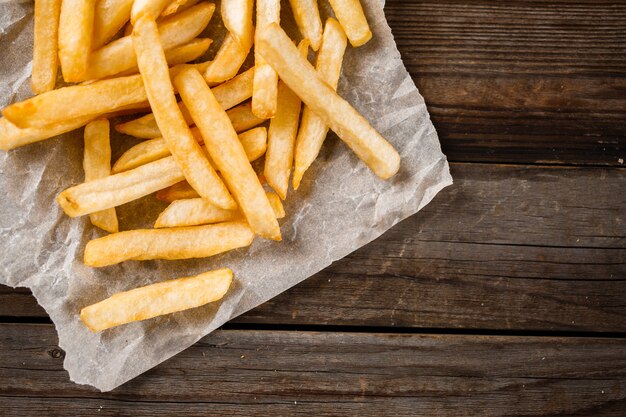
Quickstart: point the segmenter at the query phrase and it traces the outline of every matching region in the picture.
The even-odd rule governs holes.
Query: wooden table
[[[388,0],[386,9],[403,57],[427,102],[457,184],[441,193],[427,209],[391,230],[386,235],[295,288],[238,319],[181,354],[114,391],[106,394],[71,383],[62,367],[63,355],[50,321],[26,290],[0,287],[0,416],[90,415],[170,416],[175,414],[225,416],[276,415],[328,416],[335,415],[403,416],[424,415],[529,415],[626,416],[626,169],[626,1],[565,0]]]

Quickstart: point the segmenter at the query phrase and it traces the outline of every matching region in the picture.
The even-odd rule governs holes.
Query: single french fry
[[[165,188],[161,190],[156,193],[156,198],[161,201],[170,203],[177,200],[188,199],[200,198],[196,191],[189,185],[187,181],[182,181],[169,187]]]
[[[130,260],[145,260],[160,259],[173,260],[210,257],[225,252],[250,245],[254,238],[254,233],[248,225],[242,222],[230,222],[196,227],[140,230],[127,231],[109,235],[89,242],[86,246],[84,254],[84,262],[87,266],[96,267],[103,267]]]
[[[278,105],[276,115],[270,122],[268,134],[268,147],[265,160],[264,175],[268,183],[282,199],[286,199],[293,162],[294,145],[300,117],[301,101],[299,97],[291,91],[284,82],[279,81],[278,92]],[[306,58],[309,48],[309,42],[306,38],[300,44],[298,48],[302,56]]]
[[[222,84],[213,88],[212,90],[217,100],[219,101],[223,108],[227,110],[248,99],[252,96],[254,70],[251,69]],[[135,137],[148,139],[162,136],[153,114],[149,114],[140,118],[124,123],[116,125],[115,129],[119,132]],[[193,122],[184,104],[180,101],[178,105],[187,123],[192,124]]]
[[[249,53],[250,46],[242,46],[231,33],[228,33],[214,59],[208,67],[204,75],[207,82],[214,83],[220,83],[228,80],[235,76],[239,71]]]
[[[295,146],[293,181],[293,189],[298,190],[304,174],[318,156],[329,129],[319,116],[305,105]],[[347,44],[347,39],[345,33],[338,22],[333,18],[329,18],[326,23],[322,43],[317,57],[316,70],[322,80],[336,91],[340,76],[343,59]]]
[[[238,210],[223,210],[211,204],[204,199],[200,198],[193,198],[174,201],[160,214],[155,223],[154,228],[161,228],[184,227],[235,221],[245,221],[244,215]],[[285,214],[284,208],[280,199],[275,193],[266,193],[275,214],[278,219],[283,218]]]
[[[357,47],[361,46],[368,42],[372,37],[372,33],[370,29],[364,12],[360,0],[328,0],[337,18],[344,30],[352,46]]]
[[[154,21],[159,17],[165,8],[172,0],[134,0],[133,5],[131,11],[131,22],[134,26],[139,19],[143,18]]]
[[[7,151],[19,147],[47,139],[65,133],[75,130],[85,125],[93,119],[93,117],[87,117],[85,118],[73,119],[50,126],[20,129],[5,118],[0,118],[0,149]]]
[[[181,72],[174,81],[183,100],[200,131],[212,160],[221,173],[233,194],[252,229],[260,236],[276,240],[281,240],[280,228],[266,195],[247,157],[244,149],[226,113],[198,71],[191,68]]]
[[[59,59],[61,64],[63,76],[66,82],[71,82],[82,81],[84,73],[87,71],[92,45],[95,3],[96,0],[63,0],[60,14],[58,35],[59,53]]]
[[[35,2],[34,11],[34,38],[33,59],[31,87],[35,94],[39,94],[54,89],[56,82],[59,62],[58,57],[58,32],[61,4],[62,0],[39,0]]]
[[[226,187],[212,167],[198,143],[194,138],[177,105],[164,52],[159,42],[159,35],[156,22],[143,18],[135,22],[133,34],[133,40],[140,72],[144,81],[146,92],[158,125],[169,148],[188,181],[200,195],[219,207],[227,209],[234,209],[237,205]],[[197,72],[195,68],[189,69]],[[182,74],[187,73],[184,69]]]
[[[49,91],[21,102],[12,104],[3,110],[3,115],[16,126],[22,128],[51,126],[71,120],[89,116],[95,117],[146,101],[147,97],[141,76],[136,75],[99,81],[90,84],[65,87]]]
[[[301,98],[303,102],[323,120],[380,178],[387,179],[395,175],[400,167],[400,156],[393,146],[376,131],[363,116],[358,113],[347,101],[343,99],[326,83],[319,76],[311,64],[299,54],[298,50],[283,30],[276,24],[270,24],[257,39],[256,49],[278,73],[287,86]]]
[[[180,46],[174,47],[165,51],[166,60],[170,66],[175,66],[185,64],[198,58],[206,52],[212,43],[212,39],[206,38],[196,38],[188,43]],[[114,75],[116,77],[132,75],[138,73],[138,68],[135,64],[133,68]],[[196,66],[200,66],[203,64],[191,64]]]
[[[278,78],[277,74],[271,66],[266,63],[263,57],[259,54],[255,47],[255,67],[254,82],[252,98],[252,111],[257,117],[268,119],[272,118],[276,115],[278,86]],[[280,0],[257,0],[256,13],[256,28],[255,37],[258,37],[260,32],[271,23],[280,24]]]
[[[191,41],[205,29],[211,19],[215,9],[214,4],[204,3],[193,8],[174,16],[159,23],[159,38],[163,48],[167,51]],[[132,34],[114,41],[95,51],[91,55],[89,66],[79,81],[104,78],[126,71],[137,68],[137,60],[133,45]],[[168,61],[173,65],[171,56]]]
[[[254,4],[254,0],[223,0],[221,4],[221,13],[224,25],[229,32],[242,47],[249,49],[253,42],[254,32],[253,22]]]
[[[236,132],[246,131],[255,127],[266,121],[257,117],[252,113],[251,106],[250,102],[233,108],[227,111],[227,113]]]
[[[95,7],[94,28],[92,47],[94,50],[99,48],[111,40],[120,30],[130,18],[130,16],[133,0],[97,0]]]
[[[167,314],[178,312],[202,306],[206,304],[220,300],[227,292],[232,282],[233,274],[230,269],[220,269],[195,276],[176,279],[157,283],[116,294],[104,300],[81,309],[80,317],[84,324],[93,332],[97,332],[128,323],[144,320]]]
[[[65,190],[58,195],[57,202],[69,217],[76,217],[119,206],[175,184],[185,179],[182,171],[173,157],[167,157],[138,167],[131,170],[92,181],[83,183]]]
[[[317,0],[290,0],[290,2],[294,17],[301,33],[304,39],[308,39],[310,41],[312,49],[316,51],[319,49],[322,39],[322,25]]]
[[[111,150],[109,136],[109,123],[107,119],[98,119],[86,125],[84,133],[84,155],[83,166],[85,174],[85,182],[107,177],[111,174]],[[110,233],[118,233],[118,221],[115,208],[110,208],[105,210],[90,214],[90,220],[93,225],[102,229]]]
[[[113,167],[112,171],[114,174],[127,171],[154,161],[167,157],[171,155],[166,143],[162,138],[156,138],[139,143],[128,150],[117,160]],[[265,152],[267,144],[267,136],[266,129],[261,127],[240,134],[239,138],[250,161],[253,161],[261,157]],[[199,143],[203,143],[203,139],[198,129],[194,128],[191,130],[194,137]]]
[[[197,4],[201,0],[172,0],[165,8],[161,14],[161,18],[169,16],[176,13],[181,12]]]

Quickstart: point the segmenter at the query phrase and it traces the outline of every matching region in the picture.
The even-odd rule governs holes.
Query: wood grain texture
[[[454,161],[487,161],[521,163],[621,165],[626,157],[626,50],[626,2],[522,0],[510,1],[464,0],[387,0],[386,13],[404,61],[426,101],[434,123],[440,135],[445,153]]]
[[[456,182],[422,212],[400,224],[380,238],[294,288],[236,320],[240,323],[315,325],[393,326],[402,327],[529,330],[552,330],[624,332],[626,328],[626,195],[615,191],[626,187],[626,170],[466,164],[453,164],[452,173]],[[0,286],[0,316],[40,317],[46,315],[24,289],[14,290]]]
[[[100,393],[91,388],[71,383],[62,367],[62,355],[56,346],[56,336],[51,325],[5,325],[0,325],[0,370],[3,382],[0,386],[0,410],[11,416],[39,412],[46,416],[67,415],[79,416],[168,415],[184,411],[186,415],[218,415],[239,416],[262,415],[360,415],[364,416],[467,415],[595,415],[618,416],[626,404],[626,341],[613,339],[542,338],[465,336],[246,331],[218,331],[161,365],[110,393]]]

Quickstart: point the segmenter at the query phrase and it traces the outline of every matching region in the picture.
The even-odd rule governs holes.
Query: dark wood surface
[[[69,382],[53,327],[28,290],[0,287],[0,415],[280,415],[501,415],[626,416],[626,170],[622,168],[626,138],[626,1],[495,1],[479,0],[413,1],[387,0],[387,14],[403,57],[427,103],[444,148],[451,161],[455,185],[441,193],[430,206],[375,241],[275,299],[241,317],[193,347],[109,394]]]

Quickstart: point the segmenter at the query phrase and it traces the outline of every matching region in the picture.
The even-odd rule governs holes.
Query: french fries
[[[249,246],[254,238],[254,233],[247,224],[240,222],[230,222],[211,225],[181,228],[134,230],[116,233],[88,242],[84,254],[84,262],[87,266],[96,267],[104,267],[130,260],[148,260],[157,259],[176,260],[209,257],[235,249]]]
[[[201,198],[194,198],[190,199],[180,199],[173,202],[160,214],[156,221],[154,226],[156,229],[161,228],[184,227],[235,221],[245,221],[245,216],[238,210],[225,210],[218,208]],[[275,193],[266,193],[271,205],[277,219],[283,218],[285,214],[284,208],[280,199]]]
[[[314,111],[305,106],[296,142],[294,161],[293,186],[295,190],[299,188],[303,175],[317,157],[328,132],[329,128]],[[329,18],[326,23],[321,46],[317,57],[316,70],[322,80],[336,91],[341,71],[344,53],[347,45],[347,39],[345,33],[338,22],[334,18]]]
[[[260,118],[269,119],[275,117],[277,106],[278,82],[278,76],[272,67],[268,65],[255,48],[255,67],[254,82],[252,100],[252,110],[255,115]],[[256,22],[257,26],[254,38],[258,38],[259,34],[265,27],[271,23],[280,24],[280,0],[257,0]]]
[[[107,177],[83,183],[65,190],[58,195],[57,201],[66,214],[71,217],[81,216],[121,205],[137,199],[175,184],[185,179],[182,171],[173,157],[167,157],[138,167],[134,169]]]
[[[219,101],[223,108],[227,110],[248,99],[252,96],[254,72],[255,70],[251,69],[220,85],[213,88],[212,90],[217,100]],[[153,114],[149,114],[140,118],[115,126],[118,132],[141,138],[154,138],[162,136]],[[193,122],[184,104],[178,103],[180,111],[188,124],[192,124]]]
[[[185,181],[182,181],[169,187],[165,188],[161,190],[156,193],[156,198],[160,201],[170,203],[177,200],[185,199],[189,199],[200,198],[196,191]]]
[[[264,119],[261,119],[255,116],[252,112],[250,102],[233,108],[227,111],[227,113],[236,132],[240,132],[245,131],[257,126],[265,121]]]
[[[124,27],[125,23],[129,20],[132,6],[134,0],[97,0],[95,5],[94,28],[92,43],[92,49],[98,49],[109,41]]]
[[[222,17],[225,26],[229,32],[226,37],[215,58],[204,74],[206,81],[210,83],[217,83],[225,81],[235,76],[243,64],[253,44],[253,0],[224,0],[221,5]]]
[[[159,17],[165,8],[172,0],[134,0],[133,5],[131,11],[131,22],[134,26],[139,19],[143,18],[154,21]]]
[[[271,120],[268,135],[268,147],[265,162],[264,175],[268,183],[284,201],[287,195],[290,174],[293,163],[293,152],[300,116],[301,100],[280,80],[278,90],[278,104],[276,116]],[[309,48],[309,41],[305,39],[300,43],[299,48],[301,55],[306,58]]]
[[[94,333],[127,323],[144,320],[197,307],[220,300],[227,292],[232,282],[233,274],[230,269],[220,269],[195,276],[175,279],[138,288],[111,296],[111,297],[82,309],[80,313],[80,317],[84,324]]]
[[[63,0],[62,3],[59,21],[58,39],[59,49],[59,59],[61,64],[63,76],[66,82],[71,82],[82,81],[82,77],[87,70],[92,46],[92,42],[95,10],[95,0]]]
[[[58,32],[61,4],[61,0],[39,0],[35,3],[34,12],[34,37],[33,60],[31,86],[34,93],[39,94],[54,89],[57,77],[58,59]]]
[[[297,48],[280,27],[280,0],[256,0],[235,0],[221,0],[221,17],[227,32],[213,60],[189,65],[208,50],[213,40],[199,37],[210,22],[216,5],[196,0],[39,0],[35,4],[35,36],[32,88],[39,95],[4,108],[0,120],[0,148],[6,151],[85,126],[83,164],[86,182],[61,191],[56,201],[69,217],[89,215],[92,224],[112,234],[89,242],[84,251],[84,264],[98,268],[133,260],[204,258],[251,245],[256,236],[281,241],[280,219],[286,216],[283,202],[287,196],[292,167],[294,190],[299,188],[304,174],[317,157],[329,129],[333,130],[376,175],[387,180],[400,169],[400,155],[336,90],[348,41],[355,47],[365,44],[373,36],[359,0],[329,0],[337,19],[329,18],[323,28],[317,0],[289,0],[302,40]],[[190,277],[175,279],[120,293],[82,309],[79,317],[93,332],[196,307],[223,298],[234,278],[231,269],[222,269]],[[171,203],[158,217],[153,229],[119,232],[116,207],[156,192],[157,199]],[[115,126],[117,131],[146,140],[125,151],[111,169],[110,118],[140,112],[152,112]],[[66,82],[81,84],[54,89],[59,64]],[[255,67],[238,74],[254,46]],[[309,45],[318,53],[315,68],[308,62]],[[256,127],[270,118],[269,127]]]
[[[141,76],[136,75],[98,81],[90,84],[69,86],[47,92],[18,103],[12,104],[3,110],[3,116],[20,128],[39,128],[67,122],[69,120],[92,116],[96,117],[145,102],[147,97]]]
[[[316,51],[319,49],[322,39],[322,25],[318,7],[317,0],[290,0],[291,8],[300,32],[304,39],[308,39],[313,50]]]
[[[204,76],[208,83],[218,83],[226,81],[235,76],[243,64],[249,52],[250,46],[242,46],[233,35],[229,33],[222,44],[214,59],[208,67]]]
[[[161,14],[161,17],[165,17],[174,14],[174,13],[181,12],[197,4],[201,0],[172,0],[165,8]]]
[[[168,57],[168,61],[172,65],[173,58],[168,52],[172,49],[191,41],[205,29],[211,19],[215,9],[215,5],[208,3],[203,3],[165,20],[159,24],[159,38]],[[126,71],[137,68],[137,61],[133,46],[132,36],[130,35],[114,41],[92,53],[90,59],[91,65],[77,81],[105,78]]]
[[[127,171],[154,161],[167,157],[171,154],[165,141],[161,138],[156,138],[139,143],[125,152],[115,163],[112,170],[114,174]],[[267,134],[266,129],[261,127],[243,133],[238,136],[243,146],[249,160],[253,161],[261,157],[265,152],[267,145]],[[191,131],[195,138],[199,143],[203,143],[203,139],[198,129],[194,127]]]
[[[372,37],[372,33],[370,29],[364,12],[360,0],[328,0],[337,18],[344,30],[352,46],[357,47],[361,46],[368,42]]]
[[[93,119],[92,117],[73,119],[66,122],[61,122],[54,125],[40,127],[20,129],[5,118],[0,118],[0,149],[7,151],[22,146],[51,138],[55,136],[75,130],[85,125]]]
[[[253,21],[254,9],[253,11],[254,0],[223,0],[221,4],[221,14],[224,25],[229,32],[240,45],[249,49],[253,42],[254,32]]]
[[[258,234],[263,237],[275,240],[281,240],[280,228],[263,188],[249,162],[244,150],[228,117],[223,109],[200,74],[196,69],[191,68],[183,71],[176,77],[174,81],[183,100],[200,131],[205,142],[210,156],[221,173],[233,194],[252,229]]]
[[[87,182],[109,176],[111,172],[111,151],[109,137],[109,121],[105,119],[100,119],[86,124],[84,135],[84,156],[83,165],[85,173],[85,181]],[[90,220],[93,225],[102,229],[110,233],[114,233],[118,232],[118,221],[115,208],[111,208],[90,214]]]
[[[139,67],[156,121],[173,156],[179,165],[187,180],[199,194],[221,208],[234,209],[237,205],[209,162],[201,148],[194,138],[177,105],[164,52],[159,42],[159,35],[156,23],[143,17],[134,23],[133,40]],[[187,69],[181,72],[186,73]]]
[[[363,161],[382,179],[387,179],[393,176],[398,172],[400,165],[400,156],[393,146],[376,131],[363,116],[358,113],[348,102],[343,99],[326,83],[321,79],[308,61],[302,57],[285,32],[276,24],[271,24],[258,36],[256,45],[257,50],[272,67],[277,71],[281,78],[302,100],[313,111],[346,143],[359,158]]]

